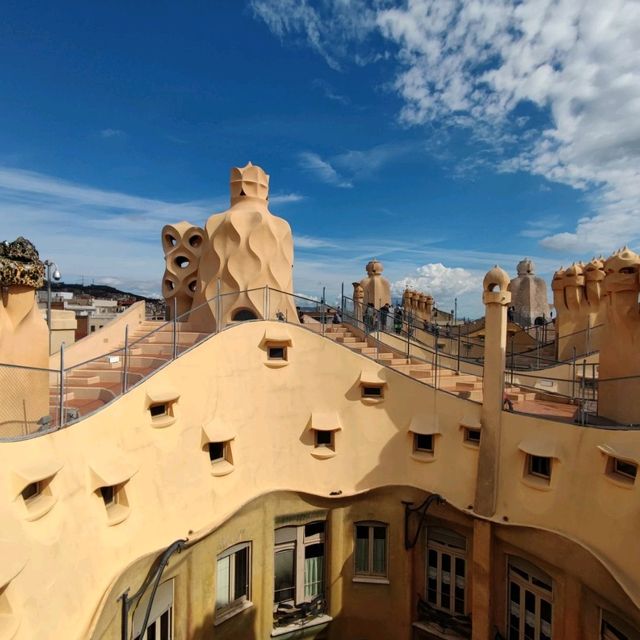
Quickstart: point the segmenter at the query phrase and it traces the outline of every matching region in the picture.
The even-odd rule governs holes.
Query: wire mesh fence
[[[484,341],[476,335],[470,335],[466,325],[438,325],[400,309],[378,309],[345,296],[329,305],[324,297],[314,298],[266,287],[244,291],[220,293],[178,316],[173,306],[172,318],[147,330],[140,327],[125,328],[122,341],[116,348],[71,366],[64,366],[65,348],[61,348],[58,369],[40,369],[0,363],[0,387],[3,391],[0,409],[0,440],[24,439],[55,430],[97,411],[138,385],[154,373],[213,335],[243,321],[270,320],[301,325],[306,329],[326,336],[334,325],[347,325],[365,346],[360,353],[382,364],[394,364],[400,372],[413,375],[423,383],[459,396],[475,400],[481,392],[476,382],[482,378]],[[597,365],[574,357],[569,361],[569,375],[553,374],[549,368],[567,363],[540,355],[541,347],[547,348],[548,327],[522,328],[522,334],[538,342],[537,353],[507,351],[504,385],[507,396],[517,386],[524,396],[530,392],[548,401],[576,405],[581,424],[593,422],[598,410],[598,395],[603,386],[613,394],[618,386],[633,390],[639,380],[620,379],[600,380]],[[481,325],[475,322],[473,332],[481,331]],[[521,365],[534,358],[535,366]],[[466,394],[461,389],[465,386],[472,390]],[[585,337],[576,332],[579,341]]]

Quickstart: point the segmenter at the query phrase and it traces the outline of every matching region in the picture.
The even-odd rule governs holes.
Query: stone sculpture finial
[[[383,264],[374,257],[366,266],[366,271],[369,276],[381,275],[384,269]]]
[[[21,236],[12,242],[0,242],[0,286],[25,286],[37,289],[44,285],[44,266],[34,245],[28,240]]]
[[[496,287],[501,291],[506,292],[510,281],[508,274],[496,264],[485,276],[483,282],[483,288],[485,292],[494,292]]]
[[[604,282],[606,292],[631,291],[636,291],[640,285],[638,278],[640,270],[640,256],[626,247],[616,252],[605,261],[604,268],[606,275]]]
[[[535,275],[535,267],[533,261],[529,258],[525,258],[519,262],[517,266],[517,276]]]
[[[231,169],[230,181],[231,203],[233,205],[243,201],[244,198],[256,198],[266,201],[268,200],[269,186],[269,177],[261,167],[248,162],[244,167],[235,167]]]

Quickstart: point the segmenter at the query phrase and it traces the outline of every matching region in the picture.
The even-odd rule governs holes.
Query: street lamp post
[[[47,323],[49,334],[49,353],[51,353],[51,318],[52,314],[51,303],[52,303],[51,296],[51,280],[59,281],[61,278],[60,272],[56,263],[50,260],[45,260],[44,264],[47,268]],[[54,268],[52,273],[52,267]]]

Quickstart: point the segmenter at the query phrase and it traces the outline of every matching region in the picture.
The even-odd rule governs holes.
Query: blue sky
[[[562,264],[612,251],[625,242],[637,249],[639,238],[640,70],[640,14],[637,3],[561,0],[487,1],[385,0],[256,0],[170,3],[5,3],[0,29],[0,226],[2,238],[30,237],[44,256],[56,260],[67,280],[85,279],[157,294],[164,267],[159,237],[162,224],[185,219],[198,224],[227,207],[229,167],[252,161],[271,173],[271,210],[290,221],[296,240],[295,287],[299,293],[317,294],[324,285],[332,292],[362,276],[367,259],[378,256],[397,291],[407,283],[433,294],[444,309],[458,296],[461,313],[480,314],[480,277],[496,262],[513,274],[519,259],[531,255],[546,279]]]

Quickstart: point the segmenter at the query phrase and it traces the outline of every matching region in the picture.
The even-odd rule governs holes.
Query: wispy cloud
[[[284,205],[292,203],[299,202],[305,199],[305,196],[297,193],[279,193],[273,194],[269,196],[269,203],[277,205]]]
[[[100,137],[105,139],[118,138],[122,138],[126,137],[126,133],[122,130],[113,128],[105,128],[100,131]]]
[[[351,100],[347,97],[340,94],[336,92],[332,86],[326,81],[322,79],[315,79],[312,83],[313,87],[317,89],[322,92],[325,97],[330,100],[341,104],[345,106],[351,104]]]
[[[295,248],[302,249],[334,248],[340,246],[327,239],[314,237],[306,235],[295,234],[294,239]]]
[[[318,177],[323,182],[342,188],[350,188],[353,186],[351,182],[340,176],[336,170],[328,161],[324,160],[316,153],[307,151],[299,154],[299,163],[301,167]]]
[[[397,118],[406,126],[435,127],[450,126],[470,132],[471,137],[494,152],[494,158],[476,156],[464,165],[466,171],[490,163],[504,171],[524,171],[591,193],[590,208],[572,230],[540,236],[543,247],[566,252],[608,250],[625,242],[640,245],[640,121],[636,115],[640,96],[640,4],[634,0],[583,0],[522,0],[456,0],[368,1],[308,3],[295,0],[252,0],[254,10],[277,36],[302,40],[325,57],[334,69],[349,63],[370,63],[380,56],[395,60],[387,85],[404,101]],[[525,120],[518,108],[523,105],[537,116]]]
[[[526,222],[526,228],[520,231],[519,236],[531,238],[542,238],[562,227],[563,223],[558,216],[551,216],[549,217],[545,217],[535,220],[530,220]]]
[[[383,167],[393,161],[409,154],[424,151],[422,143],[414,141],[403,141],[394,143],[387,143],[364,149],[349,149],[325,159],[315,152],[305,151],[299,155],[299,162],[301,167],[317,176],[322,182],[343,188],[352,188],[355,181],[369,178]]]

